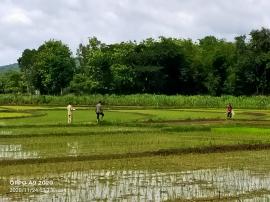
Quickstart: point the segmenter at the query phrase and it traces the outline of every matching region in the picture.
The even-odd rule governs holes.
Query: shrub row
[[[172,96],[162,95],[142,94],[128,95],[99,95],[101,94],[82,96],[69,95],[61,96],[52,96],[42,95],[36,96],[9,94],[2,94],[0,97],[0,105],[66,105],[69,103],[76,105],[95,105],[98,101],[102,101],[105,105],[112,106],[130,106],[163,107],[188,108],[224,108],[228,103],[232,103],[233,107],[237,108],[262,109],[270,109],[270,97],[266,96],[250,96],[252,97],[242,96],[237,97],[231,96],[222,96],[218,97],[208,96],[188,96],[176,95]]]

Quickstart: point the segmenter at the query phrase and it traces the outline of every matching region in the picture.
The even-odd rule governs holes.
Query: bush
[[[159,108],[161,107],[168,108],[166,107],[185,108],[224,108],[228,103],[232,103],[234,108],[266,109],[270,109],[270,97],[264,96],[254,96],[250,97],[244,96],[237,97],[231,96],[223,96],[219,97],[205,96],[187,96],[177,95],[173,96],[149,94],[121,95],[104,95],[96,94],[92,95],[76,96],[71,94],[63,96],[29,95],[6,94],[2,94],[0,97],[0,104],[3,105],[67,105],[69,102],[75,105],[95,105],[98,101],[102,101],[105,105],[124,106],[140,106],[155,107]]]

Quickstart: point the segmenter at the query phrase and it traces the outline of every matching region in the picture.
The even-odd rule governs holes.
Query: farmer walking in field
[[[68,124],[71,124],[73,119],[73,112],[75,109],[76,108],[72,108],[74,107],[69,103],[67,107],[68,117]]]
[[[230,102],[227,106],[227,120],[228,118],[231,119],[233,114],[233,109],[231,104]]]
[[[102,120],[104,116],[103,109],[101,103],[101,101],[99,101],[96,106],[96,110],[95,110],[97,117],[97,123],[101,122],[100,121],[100,114],[101,116],[101,120]]]

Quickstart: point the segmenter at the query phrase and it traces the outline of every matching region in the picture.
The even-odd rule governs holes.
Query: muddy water
[[[161,172],[133,170],[100,170],[78,171],[40,176],[24,176],[0,177],[0,182],[4,183],[6,190],[1,193],[0,197],[3,202],[14,200],[19,201],[68,201],[72,202],[79,201],[163,201],[177,199],[187,199],[222,198],[226,197],[230,198],[237,197],[243,201],[270,201],[270,175],[263,175],[246,170],[232,170],[228,168],[226,169],[212,169],[178,172]]]

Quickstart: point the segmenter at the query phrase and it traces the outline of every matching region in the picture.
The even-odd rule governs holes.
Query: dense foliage
[[[11,72],[2,74],[0,78],[0,93],[32,93],[39,92],[43,94],[56,95],[64,93],[85,94],[122,94],[151,93],[172,95],[176,94],[189,95],[204,94],[217,96],[224,95],[268,95],[270,91],[270,29],[262,28],[250,32],[249,36],[238,36],[232,43],[212,36],[208,36],[195,42],[189,39],[182,39],[161,37],[157,39],[150,38],[139,42],[125,42],[110,44],[105,44],[94,37],[89,39],[88,43],[79,45],[76,57],[72,57],[70,49],[60,41],[51,40],[43,44],[36,50],[25,49],[18,61],[21,72]]]
[[[202,96],[198,95],[194,96],[174,95],[169,96],[167,95],[143,94],[122,95],[108,94],[103,95],[99,94],[77,96],[71,95],[58,96],[44,95],[34,95],[30,96],[28,95],[6,94],[2,94],[0,97],[0,105],[45,105],[66,106],[69,102],[75,105],[95,106],[98,101],[102,101],[106,108],[110,108],[110,106],[132,106],[136,108],[152,107],[157,108],[223,108],[229,103],[233,103],[233,107],[237,109],[241,108],[244,109],[270,109],[270,96],[221,96],[217,97],[209,96]]]

